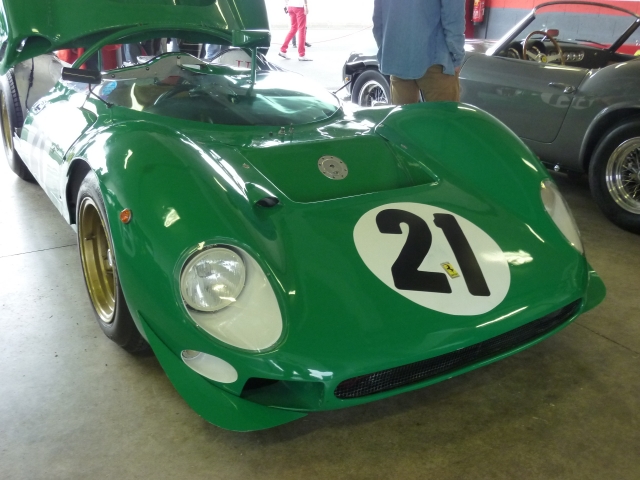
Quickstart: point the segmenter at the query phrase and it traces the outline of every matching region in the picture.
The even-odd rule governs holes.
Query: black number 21
[[[391,268],[395,287],[401,290],[409,290],[442,293],[452,293],[447,274],[440,272],[426,272],[418,269],[431,248],[432,242],[432,234],[426,222],[420,217],[407,211],[394,209],[388,209],[380,212],[376,217],[376,221],[379,231],[384,234],[402,234],[400,226],[403,222],[408,225],[409,229],[407,240],[397,259]],[[482,271],[465,235],[454,216],[449,214],[434,214],[434,224],[442,230],[455,256],[469,291],[473,296],[490,296],[490,292]]]

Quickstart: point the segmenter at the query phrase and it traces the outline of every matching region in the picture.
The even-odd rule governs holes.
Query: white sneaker
[[[287,59],[291,58],[286,54],[288,53],[280,51],[279,50],[278,55],[283,58]]]
[[[298,59],[300,61],[312,61],[314,60],[310,58],[306,55],[302,56],[299,56]]]

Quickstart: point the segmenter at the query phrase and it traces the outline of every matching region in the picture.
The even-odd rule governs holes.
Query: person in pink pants
[[[290,17],[291,23],[291,27],[278,54],[283,58],[288,59],[287,50],[290,42],[297,33],[299,35],[298,42],[298,52],[300,61],[310,61],[311,59],[307,57],[305,52],[306,34],[306,24],[308,9],[307,0],[285,0],[285,7]]]

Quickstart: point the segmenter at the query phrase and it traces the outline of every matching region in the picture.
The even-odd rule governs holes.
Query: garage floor
[[[196,415],[177,394],[153,356],[131,356],[106,339],[93,318],[83,283],[74,235],[38,186],[15,178],[0,158],[0,270],[0,479],[243,479],[535,479],[640,479],[640,237],[624,232],[604,219],[591,199],[585,182],[571,183],[562,174],[556,177],[577,218],[590,261],[609,287],[604,303],[543,343],[500,362],[431,387],[378,402],[346,410],[314,414],[291,424],[260,432],[234,433],[212,426]]]

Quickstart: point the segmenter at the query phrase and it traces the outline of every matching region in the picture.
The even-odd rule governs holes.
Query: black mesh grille
[[[346,380],[340,383],[335,391],[336,398],[345,399],[361,397],[382,392],[421,381],[463,368],[467,366],[502,354],[542,336],[559,326],[573,316],[580,304],[580,299],[546,316],[510,331],[490,339],[453,352],[429,359],[398,367]]]

